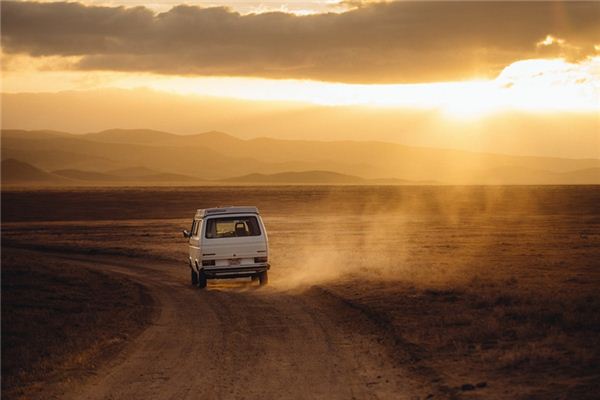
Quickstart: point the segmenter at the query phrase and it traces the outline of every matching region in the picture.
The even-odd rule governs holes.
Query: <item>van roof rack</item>
[[[228,206],[224,207],[219,207],[202,209],[198,209],[196,213],[196,218],[202,218],[211,215],[234,214],[251,213],[255,214],[259,214],[257,207],[251,206]]]

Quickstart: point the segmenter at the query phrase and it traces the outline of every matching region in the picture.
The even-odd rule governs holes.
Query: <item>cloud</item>
[[[559,38],[578,50],[580,59],[595,53],[594,44],[600,43],[600,2],[400,2],[364,4],[353,10],[338,14],[331,13],[301,16],[278,12],[243,15],[222,7],[203,8],[181,5],[162,13],[156,13],[146,8],[87,6],[77,3],[2,2],[2,46],[5,55],[24,54],[36,57],[49,56],[75,57],[72,68],[86,70],[139,71],[166,74],[216,76],[246,76],[305,79],[346,82],[426,82],[496,76],[505,66],[522,59],[561,55],[565,48],[557,42],[544,45],[548,37]]]
[[[580,61],[594,54],[597,50],[594,45],[589,45],[584,48],[569,43],[564,39],[552,36],[553,35],[547,35],[544,39],[536,43],[539,53],[543,55],[559,56],[567,60],[575,62]]]

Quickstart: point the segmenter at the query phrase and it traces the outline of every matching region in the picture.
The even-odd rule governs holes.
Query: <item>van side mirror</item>
[[[191,234],[187,230],[183,230],[183,237],[186,238],[190,238]]]

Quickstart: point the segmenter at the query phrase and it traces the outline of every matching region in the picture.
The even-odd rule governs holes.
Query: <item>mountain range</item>
[[[2,130],[2,184],[114,184],[118,185],[149,184],[395,184],[600,184],[600,160],[520,156],[409,146],[392,143],[372,141],[342,141],[286,140],[268,138],[240,139],[225,133],[214,131],[190,135],[179,135],[160,131],[141,129],[133,130],[114,129],[88,134],[73,134],[55,131]]]

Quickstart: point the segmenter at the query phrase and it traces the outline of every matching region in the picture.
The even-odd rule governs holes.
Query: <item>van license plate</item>
[[[239,259],[229,259],[229,265],[240,265],[241,260]]]

